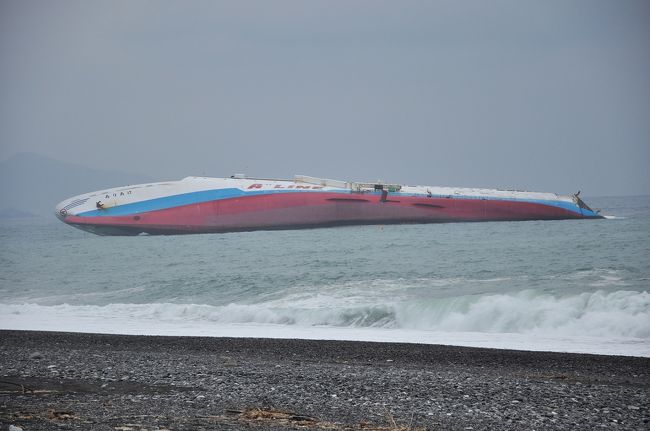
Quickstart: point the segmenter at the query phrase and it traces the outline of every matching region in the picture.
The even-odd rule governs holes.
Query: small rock
[[[42,353],[36,351],[32,353],[31,353],[29,357],[29,359],[35,360],[40,359],[44,358],[43,357]]]
[[[23,429],[21,427],[12,425],[9,425],[8,431],[23,431]]]
[[[628,405],[627,408],[631,410],[639,410],[639,407],[637,406],[632,405]]]

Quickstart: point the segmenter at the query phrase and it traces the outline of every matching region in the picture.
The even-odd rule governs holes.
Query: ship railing
[[[294,175],[294,182],[300,182],[328,187],[341,188],[350,188],[351,183],[343,181],[338,180],[318,178],[304,175]]]
[[[326,187],[342,188],[349,189],[355,192],[363,192],[383,190],[390,192],[399,192],[403,186],[399,184],[389,184],[379,181],[373,183],[367,182],[350,182],[338,180],[320,178],[303,175],[294,175],[294,181],[323,186]]]

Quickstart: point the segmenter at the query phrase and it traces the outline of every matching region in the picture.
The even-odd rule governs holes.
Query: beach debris
[[[49,411],[48,409],[48,418],[52,420],[65,420],[80,419],[71,411],[62,411],[50,409]]]
[[[28,392],[34,393],[34,390],[20,383],[17,383],[9,381],[0,381],[0,385],[9,385],[14,386],[20,388],[21,392],[24,394]],[[10,393],[15,391],[6,391]],[[6,392],[4,391],[0,391],[1,392]]]
[[[119,426],[114,427],[114,430],[119,431],[126,431],[141,430],[146,428],[141,424],[127,423],[127,424]],[[158,431],[163,431],[166,429],[158,429]]]
[[[287,423],[290,422],[301,422],[301,425],[308,425],[308,423],[316,423],[320,421],[318,419],[306,415],[302,415],[287,411],[271,409],[272,408],[250,408],[242,411],[234,410],[228,410],[227,413],[231,414],[235,414],[241,419],[247,420],[278,421]]]
[[[233,416],[240,422],[246,422],[250,424],[264,422],[270,425],[279,426],[287,426],[311,429],[344,430],[385,431],[423,431],[423,428],[415,428],[410,425],[403,425],[396,423],[392,415],[388,415],[389,425],[377,425],[364,421],[360,422],[357,427],[346,424],[326,421],[307,415],[300,414],[289,411],[270,408],[263,408],[255,407],[242,410],[229,409],[225,411],[226,415]],[[209,417],[215,420],[219,421],[220,417]]]
[[[227,356],[221,356],[218,358],[222,361],[222,365],[225,367],[235,367],[238,365],[236,361],[231,358],[233,357]]]

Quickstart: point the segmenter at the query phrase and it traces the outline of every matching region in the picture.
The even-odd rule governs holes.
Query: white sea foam
[[[526,291],[511,295],[485,295],[475,299],[467,297],[455,298],[445,306],[430,307],[419,305],[412,305],[397,313],[398,326],[407,328],[452,331],[466,331],[555,335],[586,335],[590,336],[650,338],[650,294],[642,292],[619,291],[607,293],[601,291],[561,297],[549,295],[538,295],[531,291]]]
[[[650,356],[650,294],[646,292],[625,291],[607,292],[599,291],[558,297],[526,291],[512,294],[464,296],[417,302],[400,302],[371,304],[358,300],[348,304],[344,299],[323,295],[289,301],[285,298],[258,304],[231,304],[224,306],[161,303],[147,304],[112,304],[104,306],[72,305],[0,304],[0,327],[10,329],[55,330],[137,334],[178,335],[251,336],[382,341],[400,341],[494,347]]]

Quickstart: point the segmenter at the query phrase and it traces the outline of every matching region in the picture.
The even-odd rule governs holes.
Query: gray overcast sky
[[[224,176],[237,172],[258,176],[290,176],[296,173],[344,179],[378,179],[415,184],[507,187],[566,192],[582,189],[587,195],[650,194],[650,1],[631,1],[375,1],[0,1],[0,159],[25,150],[96,168],[140,173],[162,180],[202,174]]]

